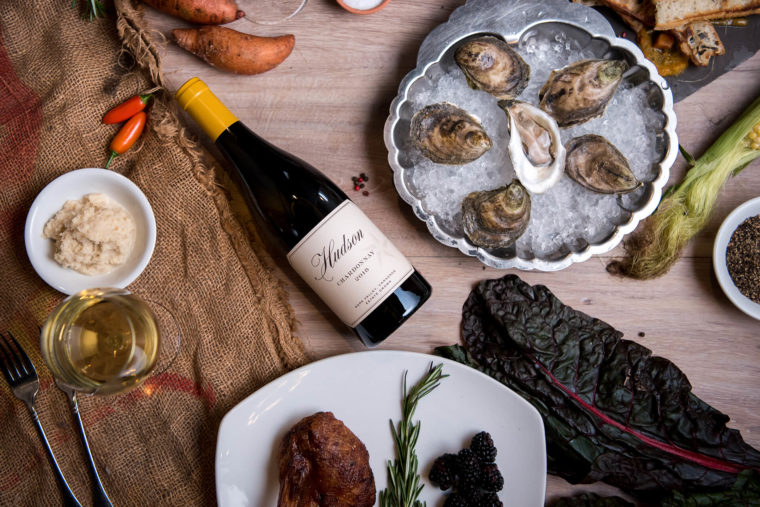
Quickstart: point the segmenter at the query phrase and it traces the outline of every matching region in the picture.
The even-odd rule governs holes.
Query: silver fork
[[[0,332],[0,368],[9,384],[14,395],[19,399],[25,402],[41,437],[57,479],[63,498],[63,506],[68,507],[82,507],[72,492],[61,472],[39,420],[35,407],[35,398],[39,388],[39,383],[36,371],[30,359],[10,332],[8,332],[9,340]]]
[[[104,489],[99,477],[90,449],[84,429],[78,407],[77,398],[77,391],[72,387],[56,379],[55,381],[58,388],[68,396],[71,409],[74,414],[80,436],[83,442],[88,460],[88,467],[92,483],[93,503],[94,507],[112,507],[112,503]]]
[[[101,482],[89,445],[79,411],[77,399],[77,389],[54,377],[56,387],[67,395],[71,409],[75,416],[78,432],[83,443],[87,460],[88,469],[92,483],[93,507],[113,507],[111,502]],[[41,334],[41,328],[38,328]]]

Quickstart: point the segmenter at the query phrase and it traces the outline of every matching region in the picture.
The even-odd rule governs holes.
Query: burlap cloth
[[[183,338],[180,354],[169,370],[124,395],[81,397],[80,410],[106,490],[116,506],[215,505],[214,452],[219,423],[226,412],[255,389],[307,360],[301,342],[292,335],[293,318],[280,284],[260,259],[214,179],[215,167],[201,163],[199,146],[188,138],[177,119],[170,92],[162,92],[150,110],[150,124],[140,148],[117,158],[112,169],[130,178],[144,191],[156,215],[158,235],[152,261],[130,288],[170,307],[180,322]],[[108,143],[119,127],[100,124],[104,111],[128,97],[162,83],[157,55],[138,15],[128,0],[117,0],[107,19],[83,21],[70,1],[2,0],[0,4],[0,239],[0,331],[11,330],[31,356],[41,379],[36,408],[65,476],[83,505],[91,505],[90,486],[83,453],[65,396],[55,386],[40,354],[37,327],[64,296],[47,286],[34,272],[24,249],[23,232],[26,213],[38,192],[54,178],[75,168],[104,166]],[[25,506],[60,505],[61,499],[48,461],[27,409],[1,380],[0,395],[0,505]]]

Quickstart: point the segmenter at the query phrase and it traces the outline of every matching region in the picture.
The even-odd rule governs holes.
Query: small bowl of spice
[[[717,232],[713,250],[713,264],[717,279],[723,291],[731,302],[741,310],[752,317],[760,320],[760,196],[742,204],[727,216]]]
[[[356,14],[372,14],[382,9],[388,4],[390,0],[336,0],[339,5],[349,12]]]

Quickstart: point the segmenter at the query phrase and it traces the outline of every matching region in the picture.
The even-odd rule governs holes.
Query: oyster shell
[[[571,64],[559,70],[552,71],[547,81],[539,92],[540,107],[554,117],[560,127],[567,127],[585,122],[603,114],[610,100],[614,94],[628,66],[626,62],[621,60],[582,60]]]
[[[510,246],[523,234],[527,227],[530,217],[530,196],[523,186],[516,179],[508,185],[491,190],[474,192],[467,195],[462,203],[462,215],[464,231],[468,238],[476,245],[486,248],[498,248]]]
[[[499,103],[508,116],[508,124],[510,135],[508,149],[516,175],[524,187],[532,193],[543,193],[557,183],[561,177],[565,163],[565,149],[562,144],[557,123],[552,117],[537,107],[527,103],[518,101],[507,101]]]
[[[471,88],[488,92],[500,100],[506,100],[515,98],[524,90],[528,83],[530,74],[530,68],[520,55],[503,40],[493,36],[484,36],[466,42],[457,48],[454,59],[463,72]]]
[[[622,153],[604,137],[593,134],[587,134],[573,139],[567,144],[566,171],[571,178],[583,186],[598,193],[613,194],[627,193],[637,188],[642,184],[636,178],[630,168],[627,160]]]
[[[452,104],[444,102],[426,106],[412,116],[410,133],[413,144],[428,158],[434,162],[442,164],[464,164],[477,159],[492,147],[492,141],[478,121],[464,110]]]

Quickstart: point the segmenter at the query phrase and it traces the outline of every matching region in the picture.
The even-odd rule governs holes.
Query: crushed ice
[[[462,73],[455,65],[446,73],[439,67],[431,70],[415,84],[409,99],[414,112],[427,105],[439,102],[450,102],[464,109],[480,120],[493,142],[492,149],[476,161],[460,166],[436,165],[412,148],[410,178],[412,190],[421,201],[426,212],[436,217],[439,226],[453,236],[462,236],[461,202],[469,192],[496,188],[510,182],[515,176],[507,151],[509,137],[506,116],[490,94],[470,89]],[[549,258],[570,250],[578,251],[586,245],[602,243],[613,233],[616,227],[629,219],[630,204],[613,195],[598,194],[583,188],[564,174],[559,183],[543,194],[533,194],[531,216],[528,228],[515,245],[518,256],[524,258]],[[646,83],[636,86],[623,81],[603,116],[577,126],[560,130],[563,144],[575,137],[589,133],[603,135],[625,155],[634,174],[642,181],[652,181],[656,175],[656,163],[660,158],[656,148],[655,132],[662,129],[662,115],[648,106]],[[523,37],[515,49],[531,67],[530,83],[518,99],[538,105],[539,91],[553,69],[559,69],[577,60],[599,57],[562,33],[551,34],[533,33]]]

